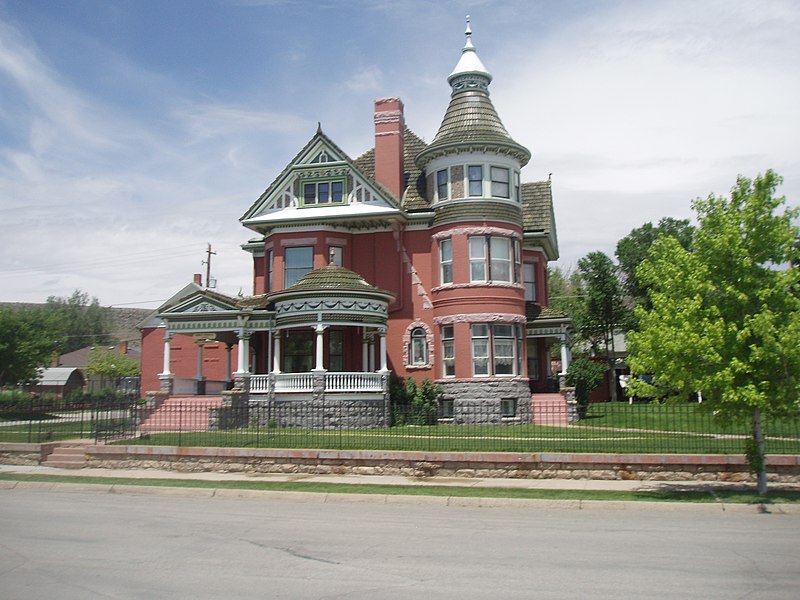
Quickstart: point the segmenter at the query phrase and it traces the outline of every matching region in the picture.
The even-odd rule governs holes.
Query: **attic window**
[[[344,199],[344,180],[329,180],[328,181],[310,182],[303,185],[303,206],[327,205],[334,203],[342,203]]]
[[[321,151],[312,161],[312,163],[326,163],[330,161],[330,158],[326,151]]]

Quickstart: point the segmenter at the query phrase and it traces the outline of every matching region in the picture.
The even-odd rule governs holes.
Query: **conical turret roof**
[[[417,158],[418,165],[423,166],[435,157],[453,152],[467,151],[473,149],[489,150],[514,155],[524,167],[530,158],[530,152],[512,139],[502,122],[490,99],[488,87],[492,79],[491,74],[482,63],[472,42],[472,33],[469,22],[465,33],[467,38],[460,60],[448,78],[452,91],[451,100],[435,138]]]

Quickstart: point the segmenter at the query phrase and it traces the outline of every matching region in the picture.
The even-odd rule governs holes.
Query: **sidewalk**
[[[99,468],[65,469],[41,466],[0,465],[0,473],[56,475],[61,476],[140,479],[161,479],[215,481],[248,481],[326,483],[357,485],[367,484],[401,486],[446,486],[476,488],[494,488],[554,490],[633,491],[695,491],[728,490],[755,491],[755,484],[708,481],[599,480],[579,479],[523,479],[438,477],[422,478],[398,476],[247,473],[241,472],[186,472],[150,469],[109,469]],[[800,483],[769,483],[771,489],[800,490]]]

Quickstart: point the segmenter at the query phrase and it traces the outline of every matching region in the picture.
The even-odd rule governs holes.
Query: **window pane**
[[[486,253],[485,250],[485,238],[478,236],[474,236],[469,238],[470,258],[484,258]]]
[[[492,191],[492,196],[494,197],[509,198],[509,170],[505,168],[495,167],[491,167]]]
[[[452,283],[453,279],[452,274],[452,241],[448,239],[440,241],[440,253],[441,275],[441,284]]]
[[[492,237],[490,242],[491,262],[491,279],[494,281],[500,281],[511,282],[511,258],[510,254],[511,248],[511,239],[503,237]]]
[[[306,183],[304,186],[304,204],[312,204],[316,203],[316,184],[310,183]]]
[[[536,302],[536,296],[535,263],[527,262],[524,265],[524,276],[525,296],[525,300],[531,302]]]
[[[483,196],[482,184],[483,174],[483,169],[481,165],[470,165],[468,168],[469,190],[469,196]]]
[[[329,260],[329,264],[339,266],[343,266],[343,248],[338,246],[330,246],[328,256]]]
[[[448,198],[448,172],[445,168],[444,170],[437,171],[437,192],[439,200],[443,200]]]
[[[427,335],[423,328],[415,328],[411,333],[411,354],[410,358],[411,364],[419,365],[420,364],[427,364],[428,360],[427,353]]]
[[[318,203],[328,203],[330,199],[329,195],[329,191],[330,183],[318,183]]]
[[[487,277],[486,268],[486,239],[482,236],[474,236],[469,238],[470,268],[470,281],[486,281]]]
[[[331,202],[342,202],[343,196],[343,182],[337,181],[331,183]]]
[[[284,288],[288,288],[304,275],[313,270],[313,247],[290,247],[285,249],[284,254],[285,265],[284,268]]]
[[[444,376],[455,376],[455,350],[453,337],[454,333],[452,326],[444,326],[442,329],[442,342],[444,369]]]

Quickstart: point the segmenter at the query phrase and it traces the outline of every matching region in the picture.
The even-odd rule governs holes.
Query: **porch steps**
[[[560,394],[554,393],[547,393],[545,394],[534,394],[531,396],[532,404],[532,414],[534,424],[543,425],[568,425],[568,405],[565,397]]]
[[[70,469],[80,469],[86,467],[86,447],[92,442],[63,442],[52,445],[52,450],[44,459],[41,463],[42,466]]]
[[[142,433],[165,432],[200,432],[208,430],[208,408],[221,407],[223,400],[221,396],[173,396],[164,400],[159,407],[144,418],[138,429]]]

